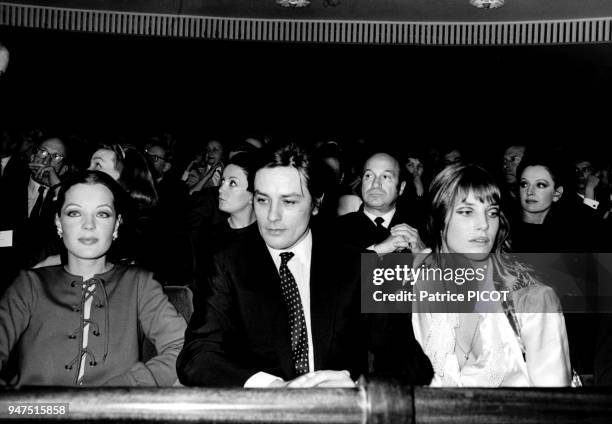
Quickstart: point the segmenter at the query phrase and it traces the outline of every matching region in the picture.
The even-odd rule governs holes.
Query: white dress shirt
[[[290,249],[284,250],[278,250],[267,246],[278,272],[281,265],[281,261],[280,254],[284,252],[291,252],[295,255],[288,261],[287,265],[297,284],[306,322],[308,345],[308,358],[310,372],[314,371],[314,355],[311,325],[310,296],[310,274],[312,247],[312,234],[309,229],[305,238]],[[243,387],[247,388],[262,387],[267,387],[274,381],[283,379],[276,376],[263,372],[258,372],[249,378]],[[289,341],[289,333],[287,337]]]
[[[583,200],[583,203],[593,209],[597,210],[597,209],[599,205],[599,201],[593,199],[587,198],[582,194],[578,193],[577,193],[579,197]]]

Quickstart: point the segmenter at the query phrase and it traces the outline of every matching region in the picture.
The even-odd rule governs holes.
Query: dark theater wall
[[[11,49],[11,66],[1,83],[1,106],[3,124],[110,131],[208,131],[216,133],[287,133],[304,135],[326,135],[385,136],[390,139],[453,140],[484,147],[518,137],[544,142],[565,139],[593,140],[608,124],[612,54],[610,45],[507,47],[436,47],[290,44],[133,37],[17,29],[0,27],[0,39]]]

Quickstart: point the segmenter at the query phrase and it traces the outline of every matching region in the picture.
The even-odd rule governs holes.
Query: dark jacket
[[[261,371],[289,380],[296,377],[292,365],[288,314],[282,295],[278,271],[262,238],[258,234],[216,255],[214,259],[216,274],[211,279],[210,295],[205,298],[199,290],[194,301],[195,311],[186,333],[186,342],[177,364],[179,379],[184,385],[201,386],[243,386],[251,376]],[[398,377],[409,375],[420,384],[429,382],[432,376],[431,365],[414,339],[410,326],[400,328],[401,321],[379,316],[372,318],[360,313],[360,271],[356,253],[349,249],[337,248],[334,242],[325,241],[321,235],[313,233],[310,281],[311,323],[315,370],[349,370],[353,379],[368,372],[368,350],[374,355],[374,363],[384,364],[388,369],[396,367]],[[389,353],[389,345],[383,345],[390,340],[396,340],[401,346],[408,346],[412,350],[396,354]],[[388,357],[404,358],[401,364],[382,359]],[[387,331],[382,333],[377,330],[384,327]],[[407,373],[401,367],[410,368]]]

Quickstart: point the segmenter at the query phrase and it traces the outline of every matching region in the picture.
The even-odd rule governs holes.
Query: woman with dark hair
[[[106,174],[96,171],[85,171],[70,178],[62,187],[58,196],[56,221],[57,231],[67,250],[67,264],[22,271],[0,301],[0,370],[6,366],[10,352],[17,349],[18,374],[11,384],[22,385],[85,386],[172,386],[176,381],[175,359],[181,350],[186,323],[170,303],[151,273],[135,267],[114,264],[107,258],[107,253],[118,236],[124,209],[122,190],[116,182]],[[145,363],[139,361],[140,332],[155,344],[158,355]]]
[[[514,252],[529,253],[541,253],[535,257],[541,265],[545,263],[549,281],[554,281],[555,287],[565,306],[587,312],[587,305],[582,303],[588,290],[596,291],[595,281],[589,281],[589,274],[584,270],[589,268],[585,253],[598,251],[600,246],[599,217],[595,211],[573,201],[570,189],[564,196],[564,176],[559,165],[546,154],[528,151],[517,170],[520,201],[520,216],[515,218],[512,223],[512,247]],[[596,317],[588,313],[566,314],[566,321],[572,357],[572,363],[576,370],[582,374],[592,374],[596,335]],[[577,253],[570,256],[560,256],[559,253]],[[558,272],[559,264],[563,264],[562,272]],[[587,278],[586,284],[581,282]]]
[[[527,152],[517,170],[520,204],[519,215],[512,218],[512,249],[516,252],[537,252],[542,253],[565,252],[585,252],[597,250],[598,245],[595,241],[598,236],[594,225],[599,218],[587,208],[578,208],[570,202],[566,201],[564,195],[565,178],[559,164],[546,153],[534,152]]]
[[[199,279],[205,279],[210,273],[210,261],[215,253],[222,250],[231,244],[242,240],[257,231],[253,206],[253,180],[256,169],[255,153],[239,152],[232,157],[224,168],[218,192],[218,209],[228,215],[226,219],[216,224],[203,227],[198,234],[195,242],[198,253],[195,258],[199,262],[196,266],[196,273]]]
[[[509,294],[498,301],[462,304],[463,310],[450,301],[444,305],[450,313],[427,303],[414,303],[413,324],[415,335],[433,364],[435,373],[432,386],[569,386],[571,373],[567,337],[563,315],[554,290],[538,281],[528,267],[510,258],[506,253],[508,246],[508,222],[500,208],[500,191],[492,176],[482,168],[474,165],[451,165],[440,172],[430,185],[431,211],[428,224],[429,238],[433,254],[424,261],[427,268],[442,269],[446,276],[447,269],[481,270],[483,278],[466,284],[463,288],[473,289],[480,293],[496,291]],[[438,287],[451,291],[459,291],[461,281],[456,279],[436,285],[426,280],[417,281],[415,288],[420,291]]]

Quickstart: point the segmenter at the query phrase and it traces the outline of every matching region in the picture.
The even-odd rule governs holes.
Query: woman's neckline
[[[116,264],[110,263],[109,262],[110,266],[106,271],[99,273],[94,273],[92,278],[95,277],[101,277],[106,275],[114,271],[116,267]],[[74,274],[70,272],[67,268],[67,265],[62,265],[62,268],[65,273],[72,277],[81,278],[79,279],[83,279],[85,278],[81,275]]]

